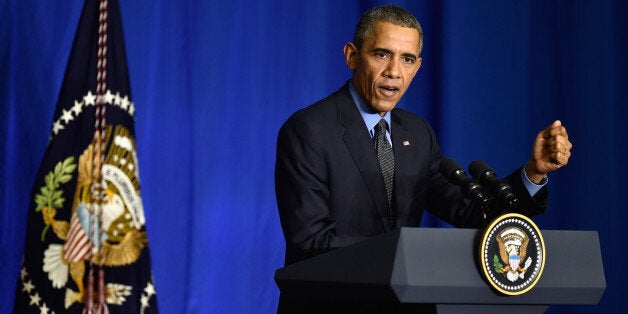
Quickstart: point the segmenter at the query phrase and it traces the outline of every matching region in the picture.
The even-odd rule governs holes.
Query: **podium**
[[[542,313],[552,304],[598,304],[606,286],[598,234],[594,231],[570,231],[548,230],[542,231],[546,249],[545,267],[542,276],[534,287],[526,293],[518,296],[504,296],[493,290],[482,276],[478,260],[478,240],[482,231],[473,229],[425,228],[403,228],[278,269],[275,274],[275,281],[284,296],[314,299],[351,300],[355,301],[368,300],[394,301],[402,303],[422,303],[435,304],[438,313],[527,313]]]

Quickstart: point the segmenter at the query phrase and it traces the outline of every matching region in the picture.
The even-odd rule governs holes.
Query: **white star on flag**
[[[70,121],[73,120],[72,111],[68,111],[64,109],[63,108],[63,113],[60,119],[64,121],[66,124]]]
[[[116,92],[114,100],[114,105],[119,106],[121,105],[121,97],[119,93],[120,92]]]
[[[22,291],[24,291],[30,294],[31,290],[35,287],[34,286],[31,281],[30,279],[29,281],[24,283],[24,287],[23,287]]]
[[[128,105],[129,107],[130,102],[127,96],[125,95],[121,100],[121,108],[125,110],[128,110]]]
[[[56,135],[60,130],[64,129],[64,126],[59,122],[61,121],[55,121],[53,124],[53,131]]]
[[[34,293],[36,294],[30,296],[30,305],[39,305],[39,303],[41,300],[40,295],[39,297],[38,293]]]
[[[77,101],[74,101],[74,105],[71,110],[78,118],[79,115],[82,111],[82,103]]]
[[[43,314],[48,314],[49,310],[49,309],[44,302],[40,308],[40,313]]]
[[[93,105],[91,106],[95,105],[95,103],[96,97],[90,92],[92,91],[88,91],[88,94],[84,96],[84,98],[83,99],[86,106]]]
[[[104,102],[108,104],[112,104],[114,99],[114,95],[112,94],[110,90],[107,90],[105,95],[104,96]]]
[[[155,294],[156,291],[155,290],[153,285],[151,284],[153,283],[148,283],[148,284],[144,289],[144,290],[149,296]]]

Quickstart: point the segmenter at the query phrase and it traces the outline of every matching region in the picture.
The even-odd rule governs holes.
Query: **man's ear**
[[[344,47],[344,51],[345,61],[350,70],[355,70],[356,66],[358,50],[357,47],[351,42],[347,42]]]
[[[413,76],[414,77],[420,68],[422,64],[422,58],[419,57],[417,60],[417,65],[415,70]]]

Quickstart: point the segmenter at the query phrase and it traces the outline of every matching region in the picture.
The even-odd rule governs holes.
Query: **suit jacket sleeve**
[[[545,213],[547,206],[549,195],[547,187],[545,186],[538,191],[535,195],[531,196],[529,192],[522,181],[521,175],[522,167],[516,170],[505,178],[511,185],[513,193],[518,197],[521,203],[517,212],[518,212],[529,217]]]

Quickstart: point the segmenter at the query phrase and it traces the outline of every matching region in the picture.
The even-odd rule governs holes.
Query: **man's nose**
[[[398,78],[400,75],[400,61],[395,58],[393,58],[388,62],[384,75],[389,78]]]

